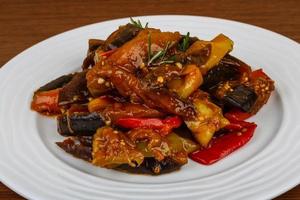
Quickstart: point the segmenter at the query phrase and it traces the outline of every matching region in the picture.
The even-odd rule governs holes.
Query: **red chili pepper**
[[[234,122],[235,126],[229,126],[225,128],[229,129],[229,133],[219,137],[212,140],[209,147],[201,149],[190,154],[189,157],[193,160],[199,163],[206,165],[210,165],[216,162],[230,154],[244,145],[251,139],[255,130],[257,126],[256,124],[242,121],[244,122]],[[242,129],[237,129],[240,128]]]
[[[44,91],[35,93],[33,99],[31,103],[31,109],[32,109],[42,114],[49,115],[53,115],[62,113],[58,105],[58,100],[59,92],[60,88],[58,89],[56,89],[48,91]]]
[[[228,119],[232,121],[232,120],[237,121],[242,121],[247,119],[252,116],[251,114],[240,110],[241,109],[235,108],[232,109],[228,112],[223,115]]]
[[[170,133],[173,128],[177,128],[181,126],[182,122],[182,120],[177,116],[173,116],[175,117],[171,117],[161,120],[163,119],[155,118],[121,118],[116,121],[116,125],[118,125],[122,127],[130,129],[139,128],[149,128],[159,130],[160,134],[163,136],[168,135],[166,134]]]

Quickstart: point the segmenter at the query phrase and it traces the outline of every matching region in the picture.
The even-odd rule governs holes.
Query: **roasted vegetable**
[[[102,96],[91,100],[88,104],[88,108],[89,112],[97,112],[102,111],[109,105],[115,102],[114,101],[113,99],[106,96]]]
[[[148,128],[157,130],[162,136],[169,134],[172,130],[174,128],[178,128],[182,124],[182,120],[178,117],[174,116],[176,117],[170,117],[163,120],[156,118],[119,118],[116,122],[115,124],[122,127],[130,129],[141,128]]]
[[[229,52],[233,49],[233,41],[229,39],[229,38],[222,34],[220,34],[212,40],[210,41],[204,41],[200,40],[193,43],[187,51],[186,50],[187,55],[191,57],[200,56],[200,58],[198,59],[202,62],[197,63],[201,70],[202,74],[206,74],[208,70],[212,68],[214,66]],[[209,52],[209,54],[208,58],[204,59],[200,59],[204,54],[205,56],[205,52]],[[207,50],[203,53],[203,49],[204,51],[206,47]],[[195,64],[195,59],[194,62]]]
[[[194,94],[194,95],[191,99],[195,107],[197,112],[197,116],[195,119],[189,120],[185,120],[186,125],[190,129],[193,134],[195,138],[202,146],[206,147],[212,138],[215,132],[226,126],[230,122],[225,118],[223,117],[221,108],[209,101],[207,94],[199,91],[198,92]]]
[[[231,106],[241,109],[246,112],[249,112],[252,108],[257,99],[258,96],[257,95],[251,88],[244,85],[240,85],[236,87],[232,89],[233,90],[228,92],[224,95],[223,99],[225,102],[225,103],[230,105]]]
[[[127,136],[119,131],[113,129],[109,127],[104,127],[99,129],[98,129],[93,139],[93,154],[92,152],[93,157],[92,164],[103,167],[110,168],[114,168],[122,164],[127,164],[133,167],[141,165],[144,159],[144,155],[135,148],[135,144],[131,142]]]
[[[155,109],[152,109],[144,105],[128,103],[119,103],[115,102],[115,103],[109,105],[101,112],[104,117],[113,122],[121,118],[132,118],[130,117],[143,118],[161,117],[165,116],[165,114]]]
[[[112,33],[106,40],[103,49],[106,51],[112,49],[114,49],[120,47],[127,42],[131,40],[140,32],[141,28],[139,28],[135,26],[132,24],[129,23],[124,26],[120,26],[119,29]]]
[[[260,70],[256,70],[251,73],[251,79],[249,84],[252,89],[254,90],[258,97],[250,112],[252,115],[257,113],[262,106],[267,103],[267,102],[275,88],[274,83],[274,81],[264,73],[262,69],[258,69]]]
[[[95,39],[90,39],[89,42],[89,46],[86,58],[84,60],[82,65],[82,69],[84,70],[95,65],[95,60],[94,58],[96,54],[94,53],[98,50],[96,49],[102,49],[103,44],[104,46],[104,42],[103,40]]]
[[[92,135],[95,133],[97,129],[105,125],[105,121],[103,117],[99,114],[94,112],[92,113],[78,113],[68,114],[68,113],[61,115],[57,117],[58,131],[61,135],[68,136],[83,136]]]
[[[37,92],[34,94],[33,99],[31,103],[31,109],[36,111],[44,115],[54,115],[62,113],[59,107],[58,102],[59,93],[60,89],[55,89],[53,90],[47,91],[43,91]]]
[[[176,170],[188,162],[188,154],[193,160],[207,165],[216,162],[247,143],[251,138],[256,127],[255,123],[248,123],[243,120],[253,115],[267,102],[274,88],[274,82],[261,70],[252,71],[250,66],[229,54],[233,47],[233,43],[227,36],[220,34],[209,42],[190,36],[190,32],[183,36],[178,32],[164,32],[159,29],[148,28],[148,22],[144,27],[140,21],[131,18],[131,23],[121,26],[105,40],[91,39],[86,57],[82,65],[83,71],[61,77],[43,86],[35,92],[31,106],[33,110],[48,115],[57,115],[58,132],[63,136],[71,136],[64,141],[56,144],[64,150],[77,157],[88,161],[97,166],[137,173],[143,173],[156,175]]]
[[[74,75],[75,74],[67,74],[69,75],[64,75],[54,80],[53,80],[50,82],[39,88],[35,93],[47,91],[53,90],[59,88],[60,88],[66,84],[71,81],[71,80]]]
[[[236,124],[235,126],[234,130],[229,130],[229,133],[225,133],[225,134],[217,138],[212,140],[209,147],[201,149],[190,154],[190,158],[195,161],[205,165],[210,165],[216,162],[232,153],[234,151],[246,144],[252,137],[257,125],[253,123],[243,122],[233,122]],[[230,127],[234,127],[233,125],[229,126],[230,129]]]
[[[59,105],[64,105],[74,103],[83,102],[87,101],[88,91],[87,86],[87,82],[85,76],[86,76],[86,72],[84,71],[85,72],[76,73],[73,77],[71,81],[64,86],[63,87],[59,92],[59,97],[58,99]]]
[[[65,151],[78,158],[80,158],[87,161],[91,161],[92,157],[92,150],[91,146],[86,146],[81,144],[77,144],[75,143],[77,142],[70,138],[69,138],[61,142],[56,142],[57,145]]]
[[[104,79],[108,79],[112,82],[114,86],[122,96],[129,98],[131,102],[144,103],[151,108],[158,109],[170,114],[175,114],[181,116],[186,119],[194,117],[195,113],[193,107],[189,102],[185,101],[179,99],[177,95],[164,88],[158,89],[147,88],[143,81],[139,79],[133,74],[114,66],[109,66],[105,65],[101,67],[97,65],[91,70],[96,72],[98,78],[100,75]],[[97,87],[93,87],[92,91]],[[86,75],[89,76],[90,72]],[[89,88],[89,82],[88,85]]]
[[[228,119],[230,120],[241,121],[245,120],[252,116],[252,114],[248,113],[236,108],[231,109],[228,113],[227,111],[224,116]]]
[[[176,78],[172,80],[168,83],[168,88],[172,91],[176,93],[177,93],[180,98],[184,99],[191,95],[195,90],[197,90],[202,83],[203,82],[202,75],[199,69],[196,65],[195,65],[190,64],[185,66],[179,78]]]
[[[123,68],[130,72],[134,72],[137,68],[145,64],[145,59],[146,61],[147,57],[149,62],[148,53],[148,45],[149,33],[151,36],[151,45],[149,49],[153,53],[158,52],[162,50],[166,47],[169,42],[174,45],[177,44],[181,37],[179,32],[162,32],[157,29],[142,29],[136,37],[126,43],[118,49],[115,53],[110,56],[108,60],[116,65],[122,66]]]
[[[202,78],[204,79],[202,86],[201,84],[201,89],[202,89],[209,92],[214,91],[218,86],[218,84],[229,81],[236,81],[240,79],[242,75],[242,73],[239,66],[234,64],[230,64],[223,62],[222,61],[226,59],[222,59],[221,62],[217,65],[208,71],[206,75]]]
[[[127,172],[136,174],[136,173],[140,174],[144,174],[157,175],[168,173],[178,170],[179,170],[182,165],[180,164],[168,157],[161,161],[157,161],[156,159],[149,157],[150,158],[145,158],[142,164],[136,167],[131,167],[131,166],[127,164],[122,164],[115,169]]]

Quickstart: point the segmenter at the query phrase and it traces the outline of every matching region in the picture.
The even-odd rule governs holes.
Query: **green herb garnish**
[[[142,28],[140,29],[148,28],[148,21],[145,26],[146,27],[143,27],[143,26],[140,20],[135,21],[131,16],[130,18],[131,24],[137,27],[138,28]]]
[[[190,34],[188,31],[187,33],[184,37],[182,42],[179,46],[180,50],[182,51],[186,51],[188,49],[189,45]]]
[[[165,60],[165,56],[169,48],[170,44],[170,42],[167,43],[166,47],[162,50],[159,51],[152,56],[151,47],[151,35],[149,32],[148,37],[148,61],[147,66],[154,65],[158,65],[166,63],[172,63],[175,61],[169,60]],[[159,58],[159,62],[158,63],[154,63],[154,61],[158,60]]]

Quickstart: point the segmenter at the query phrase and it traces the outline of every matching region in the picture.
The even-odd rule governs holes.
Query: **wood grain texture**
[[[236,0],[212,0],[208,1],[200,0],[153,0],[149,1],[129,0],[84,1],[80,0],[74,0],[70,1],[66,0],[53,1],[33,0],[0,0],[0,67],[16,55],[22,51],[36,43],[56,34],[84,25],[111,19],[131,16],[144,15],[171,14],[179,14],[208,16],[235,20],[259,26],[280,33],[300,43],[300,0],[287,0],[283,1],[279,0],[252,1]],[[0,199],[4,199],[19,200],[24,199],[0,183]],[[300,200],[300,186],[298,186],[277,198],[276,200]]]

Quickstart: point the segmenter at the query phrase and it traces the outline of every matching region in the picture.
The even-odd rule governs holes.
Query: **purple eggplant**
[[[65,136],[91,136],[95,133],[97,129],[105,125],[105,122],[103,117],[99,114],[95,112],[91,113],[80,113],[64,114],[57,117],[58,132],[62,135]]]
[[[225,103],[226,104],[231,107],[236,107],[241,109],[246,112],[250,112],[252,107],[255,103],[258,97],[257,95],[252,88],[248,87],[244,85],[240,85],[236,87],[233,90],[228,92],[224,95],[223,100]]]
[[[154,158],[150,157],[146,157],[141,165],[137,167],[132,167],[126,164],[123,164],[115,168],[117,170],[125,171],[130,173],[139,174],[143,174],[158,175],[172,172],[180,169],[181,165],[176,162],[170,158],[168,157],[161,161],[159,161]]]
[[[78,142],[73,139],[69,138],[61,142],[56,142],[57,145],[65,151],[76,157],[90,162],[92,159],[92,147],[90,146],[86,146],[80,143],[76,143]]]
[[[64,75],[57,78],[46,84],[38,89],[36,92],[37,94],[37,92],[48,91],[63,87],[66,84],[71,81],[71,80],[74,75],[75,74],[67,74],[69,75]]]
[[[117,48],[121,46],[132,39],[140,32],[141,28],[135,26],[135,25],[129,23],[127,24],[119,27],[119,29],[114,32],[106,39],[103,49],[106,51]]]
[[[76,73],[72,78],[72,80],[65,85],[63,87],[60,91],[59,94],[58,102],[60,106],[75,103],[81,103],[87,101],[88,91],[87,86],[87,82],[85,76],[86,76],[86,72],[84,71],[82,72]]]

